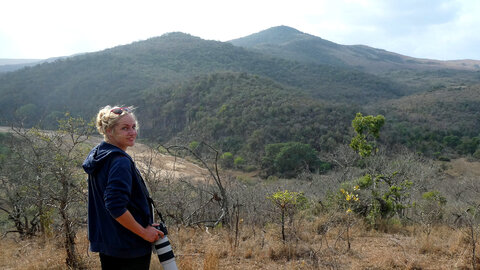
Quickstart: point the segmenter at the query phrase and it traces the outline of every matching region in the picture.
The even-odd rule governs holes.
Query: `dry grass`
[[[66,269],[65,260],[66,257],[60,240],[55,238],[43,239],[40,238],[23,240],[3,238],[0,242],[0,269],[57,269]],[[77,239],[78,243],[77,249],[81,255],[81,259],[86,268],[91,269],[99,269],[98,255],[88,252],[86,237],[83,233],[81,237]]]
[[[208,231],[198,228],[171,228],[169,237],[174,248],[179,268],[183,270],[252,269],[302,269],[306,270],[321,269],[471,269],[471,242],[466,232],[462,230],[454,230],[445,226],[436,226],[428,236],[419,227],[406,227],[394,233],[389,233],[367,230],[361,222],[357,222],[351,230],[352,249],[348,250],[343,234],[343,225],[323,219],[318,219],[301,225],[297,232],[285,244],[281,239],[277,226],[269,226],[255,235],[251,235],[248,227],[241,227],[239,243],[235,248],[234,233],[222,228]],[[36,239],[17,241],[11,239],[3,239],[0,243],[0,269],[65,269],[65,255],[59,241],[54,238],[46,240]],[[84,264],[90,269],[99,269],[98,255],[87,251],[87,243],[84,232],[78,240],[78,248]],[[162,268],[157,259],[153,256],[151,269],[158,270]]]

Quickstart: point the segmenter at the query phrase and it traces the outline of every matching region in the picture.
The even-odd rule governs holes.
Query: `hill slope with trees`
[[[190,140],[208,140],[214,142],[219,149],[253,157],[262,152],[266,144],[294,141],[310,144],[318,150],[331,150],[348,136],[349,122],[357,112],[381,113],[387,115],[388,144],[408,143],[412,147],[420,147],[421,151],[430,154],[444,151],[442,144],[435,146],[433,151],[422,145],[429,133],[440,134],[437,142],[443,142],[443,137],[453,135],[472,139],[479,135],[460,126],[476,126],[460,108],[468,107],[468,113],[476,115],[480,109],[470,100],[468,105],[458,98],[443,103],[444,93],[459,88],[475,89],[480,82],[480,72],[475,70],[475,61],[456,69],[433,60],[427,65],[423,59],[414,59],[364,46],[345,46],[333,43],[288,27],[275,27],[230,43],[205,40],[182,33],[173,33],[98,52],[74,56],[0,75],[0,95],[1,125],[21,122],[26,126],[54,127],[59,116],[66,111],[90,120],[98,108],[107,104],[137,105],[140,119],[146,119],[142,129],[143,137],[165,143],[179,138],[186,143]],[[437,110],[440,103],[445,125],[434,124],[429,111]],[[415,113],[415,126],[407,124],[410,119],[402,111]],[[467,100],[475,94],[474,90],[461,92]],[[420,105],[423,93],[427,93],[429,102]],[[414,142],[404,136],[417,138]],[[411,107],[408,102],[417,102]]]
[[[400,69],[430,70],[435,69],[455,69],[476,71],[480,70],[480,61],[469,60],[447,61],[441,61],[429,59],[420,59],[406,56],[384,50],[361,45],[342,45],[308,34],[287,26],[276,26],[248,36],[230,41],[234,45],[252,49],[265,54],[281,58],[284,58],[296,61],[347,67],[351,67],[374,73],[382,73],[393,70]]]
[[[244,72],[270,78],[287,86],[299,88],[317,98],[333,101],[365,102],[382,98],[390,98],[402,96],[402,88],[387,80],[362,72],[334,67],[299,63],[271,57],[245,50],[227,43],[205,40],[180,33],[171,33],[163,36],[95,53],[86,54],[59,60],[14,72],[3,74],[0,78],[0,105],[7,119],[13,118],[15,111],[25,105],[32,104],[36,107],[31,123],[41,120],[49,122],[56,116],[55,112],[68,110],[74,113],[86,116],[104,103],[136,103],[141,97],[141,90],[159,87],[167,87],[199,75],[225,71]]]

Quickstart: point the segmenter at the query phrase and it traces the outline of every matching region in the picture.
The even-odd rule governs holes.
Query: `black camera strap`
[[[157,214],[160,218],[160,219],[165,225],[165,222],[161,213],[156,206],[152,198],[150,197],[148,197],[148,200],[151,204],[155,210]]]

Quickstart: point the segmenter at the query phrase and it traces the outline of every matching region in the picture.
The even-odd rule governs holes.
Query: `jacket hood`
[[[83,168],[87,174],[92,174],[97,168],[101,167],[106,160],[112,155],[116,154],[120,154],[126,156],[131,159],[129,155],[125,152],[119,148],[113,145],[103,141],[92,149],[86,158],[82,165]]]

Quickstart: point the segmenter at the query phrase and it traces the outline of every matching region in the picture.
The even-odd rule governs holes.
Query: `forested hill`
[[[391,135],[385,139],[387,143],[401,143],[416,147],[434,139],[436,152],[444,150],[443,138],[450,136],[474,138],[476,133],[462,130],[463,125],[458,123],[458,118],[465,124],[463,111],[458,110],[457,104],[476,114],[480,109],[474,106],[480,99],[473,95],[480,84],[480,73],[473,68],[429,68],[401,65],[393,58],[389,60],[375,60],[367,54],[301,32],[287,27],[278,27],[231,43],[206,40],[177,32],[97,52],[69,57],[12,72],[0,74],[0,120],[2,125],[22,123],[27,126],[39,125],[45,128],[53,128],[57,119],[67,111],[88,119],[92,118],[99,107],[109,104],[136,105],[142,124],[142,137],[165,143],[173,139],[187,143],[192,140],[206,140],[216,145],[221,150],[257,157],[267,143],[294,141],[307,143],[320,150],[329,150],[346,141],[351,134],[350,123],[356,112],[381,113],[387,116],[386,133]],[[413,94],[417,101],[423,99],[428,92],[429,106],[444,104],[441,112],[454,114],[446,121],[457,121],[443,126],[431,125],[431,110],[414,110],[416,126],[403,125],[411,120],[405,113],[405,104]],[[466,100],[442,103],[443,94],[453,89],[464,96]],[[395,54],[362,46],[360,49],[386,55]],[[443,131],[436,138],[422,136],[439,130]],[[380,73],[371,71],[384,69],[387,62],[394,65]],[[477,121],[469,121],[474,127],[480,126]],[[447,149],[457,148],[451,145]]]
[[[402,69],[428,70],[437,69],[452,69],[471,70],[476,71],[480,70],[480,61],[467,60],[459,61],[442,61],[427,59],[419,59],[391,52],[362,45],[343,45],[337,44],[313,35],[308,34],[287,26],[276,26],[248,36],[230,41],[234,45],[252,49],[265,54],[277,57],[303,62],[338,66],[351,67],[370,72],[382,74],[393,70]]]
[[[349,129],[351,118],[361,108],[357,106],[346,106],[342,104],[334,104],[315,99],[298,89],[286,87],[270,79],[244,73],[218,73],[196,77],[175,88],[163,89],[157,89],[145,94],[145,99],[142,104],[144,118],[153,120],[144,124],[148,137],[156,138],[160,141],[166,141],[175,136],[178,142],[187,144],[191,141],[200,141],[213,142],[222,150],[241,154],[252,159],[258,159],[266,144],[295,140],[307,143],[319,149],[332,150],[339,142],[344,142],[349,133]]]
[[[208,41],[182,33],[171,33],[163,36],[95,53],[91,53],[58,60],[52,63],[46,63],[14,72],[4,74],[0,76],[0,104],[4,117],[12,120],[17,110],[23,111],[26,104],[30,110],[35,109],[35,114],[29,115],[29,123],[32,124],[40,120],[50,122],[61,112],[67,110],[87,117],[102,104],[123,103],[127,104],[136,103],[146,89],[169,86],[192,78],[193,76],[225,71],[244,72],[270,78],[284,85],[300,89],[313,97],[336,102],[367,102],[381,98],[395,98],[403,95],[404,88],[388,80],[354,70],[313,64],[305,64],[267,56],[225,43],[214,41]]]

